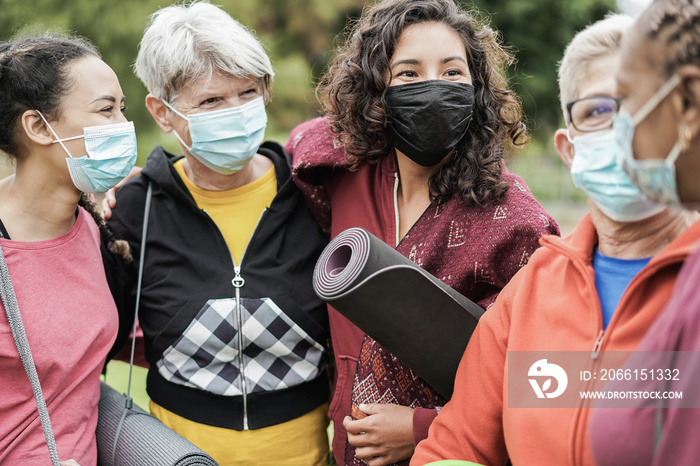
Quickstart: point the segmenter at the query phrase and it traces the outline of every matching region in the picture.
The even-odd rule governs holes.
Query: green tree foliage
[[[539,137],[549,136],[552,130],[558,127],[563,119],[560,111],[557,80],[557,64],[561,58],[565,48],[575,33],[591,23],[603,18],[608,13],[616,10],[614,0],[475,0],[471,2],[461,0],[466,9],[474,5],[491,18],[491,26],[500,31],[506,44],[511,44],[516,51],[517,63],[512,76],[512,85],[521,97],[530,129]]]
[[[276,71],[272,102],[269,106],[268,138],[283,142],[292,128],[304,120],[317,115],[318,107],[313,88],[327,61],[335,35],[342,30],[348,17],[358,16],[364,4],[362,0],[223,0],[214,2],[256,33],[267,47]],[[132,70],[141,37],[151,14],[174,2],[158,0],[121,0],[117,2],[101,0],[0,0],[0,40],[7,40],[16,34],[24,34],[49,30],[79,34],[88,38],[98,47],[104,59],[116,72],[127,99],[128,108],[127,117],[135,122],[139,143],[139,164],[143,164],[146,156],[154,144],[160,143],[178,151],[175,139],[162,134],[146,110],[143,104],[147,91]]]
[[[218,4],[248,27],[252,28],[267,46],[277,73],[273,90],[273,100],[269,107],[270,119],[268,137],[283,142],[290,129],[300,122],[317,114],[318,106],[313,90],[319,76],[332,56],[337,42],[335,38],[345,27],[348,21],[358,17],[365,3],[361,0],[217,0]],[[162,143],[177,150],[171,139],[158,130],[143,104],[147,92],[132,70],[140,39],[150,14],[171,3],[163,0],[121,0],[117,2],[101,0],[0,0],[0,39],[5,40],[17,33],[48,29],[80,34],[92,40],[119,77],[129,105],[128,117],[136,122],[139,139],[141,164],[153,144]],[[513,84],[523,101],[530,128],[547,137],[560,121],[556,77],[556,66],[565,46],[577,30],[602,17],[614,7],[614,0],[473,0],[461,0],[466,8],[478,8],[517,53],[518,65],[513,71]]]

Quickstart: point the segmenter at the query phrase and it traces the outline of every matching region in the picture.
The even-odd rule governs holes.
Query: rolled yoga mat
[[[328,244],[317,261],[313,278],[313,286],[317,295],[392,353],[446,399],[451,398],[456,371],[470,337],[484,311],[481,307],[462,295],[362,228],[352,228],[342,232]]]
[[[118,439],[114,463],[112,463],[114,443],[120,421],[125,409],[126,397],[101,381],[101,394],[98,408],[99,418],[96,432],[98,455],[98,466],[218,466],[217,462],[196,446],[166,426],[160,421],[135,405],[125,417]]]

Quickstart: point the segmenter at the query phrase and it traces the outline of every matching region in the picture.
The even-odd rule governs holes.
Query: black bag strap
[[[46,403],[41,387],[36,368],[31,352],[25,329],[3,251],[0,245],[0,293],[10,327],[22,364],[29,379],[47,444],[51,460],[52,466],[59,466],[59,460],[57,448]]]
[[[145,252],[152,196],[152,183],[149,181],[145,200],[144,213],[139,261],[137,285],[132,332],[129,372],[126,397],[125,408],[117,428],[112,453],[112,460],[111,465],[115,464],[117,448],[120,433],[127,415],[133,409],[133,400],[130,395],[134,357],[135,351],[136,332],[138,319],[138,311],[140,306],[140,302],[144,263]]]

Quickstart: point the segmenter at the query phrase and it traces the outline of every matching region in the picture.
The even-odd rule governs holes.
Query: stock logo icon
[[[546,359],[542,359],[535,362],[530,368],[528,372],[529,381],[538,398],[555,398],[564,393],[568,383],[568,378],[566,373],[563,368],[556,364],[548,363]],[[551,391],[553,378],[557,383],[556,389]],[[540,380],[542,383],[540,386]]]

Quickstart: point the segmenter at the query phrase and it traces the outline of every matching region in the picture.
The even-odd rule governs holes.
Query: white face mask
[[[674,75],[640,108],[634,116],[622,111],[615,117],[613,125],[616,136],[616,144],[621,154],[623,168],[635,185],[653,202],[673,206],[679,206],[680,202],[676,182],[675,163],[682,150],[680,142],[675,144],[665,159],[656,159],[636,160],[633,154],[632,147],[636,126],[644,120],[668,95],[680,82],[678,75]]]
[[[667,207],[650,202],[631,182],[620,166],[617,148],[615,144],[615,134],[613,130],[605,130],[589,133],[569,139],[574,146],[575,153],[571,168],[571,175],[575,185],[584,191],[601,211],[604,215],[617,222],[634,222],[649,218],[663,211]]]
[[[88,127],[83,128],[83,135],[60,139],[41,112],[37,112],[56,139],[51,143],[59,143],[69,157],[66,160],[72,181],[78,190],[88,193],[103,193],[112,188],[127,175],[134,166],[138,156],[135,130],[133,122],[128,122]],[[87,155],[75,159],[63,142],[83,138],[84,138]]]
[[[239,106],[215,111],[184,115],[177,110],[170,104],[163,101],[168,108],[187,121],[193,146],[188,147],[175,130],[174,133],[182,145],[203,164],[215,172],[226,175],[237,172],[242,168],[253,158],[264,138],[267,118],[263,96]]]

